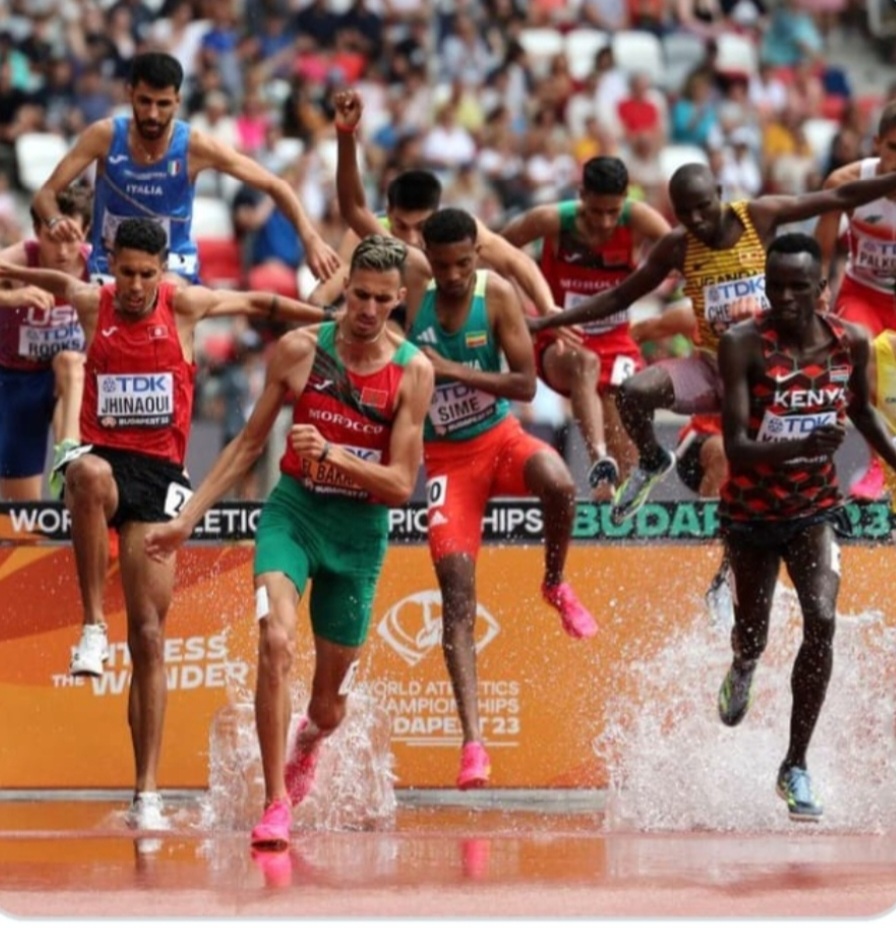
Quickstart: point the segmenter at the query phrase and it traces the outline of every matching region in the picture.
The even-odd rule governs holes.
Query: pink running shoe
[[[285,781],[290,800],[293,805],[297,805],[305,799],[313,787],[319,751],[320,742],[315,743],[309,751],[302,751],[300,735],[309,722],[306,717],[299,724],[296,731],[295,739],[287,760],[284,773]]]
[[[884,494],[884,474],[879,459],[873,452],[870,461],[865,473],[850,486],[849,492],[852,497],[867,500],[879,500]]]
[[[265,809],[261,819],[251,832],[251,846],[272,849],[278,849],[288,846],[291,821],[291,807],[288,799],[278,799],[271,802]]]
[[[565,582],[551,586],[543,583],[541,591],[543,599],[560,612],[562,625],[565,632],[573,638],[581,639],[590,638],[597,633],[598,627],[593,617],[582,604],[569,583]]]
[[[251,858],[263,875],[266,887],[281,888],[291,885],[292,879],[292,861],[289,849],[276,849],[268,847],[253,847],[251,851]]]
[[[462,749],[460,770],[457,780],[457,787],[461,790],[484,787],[488,781],[491,770],[489,756],[480,742],[467,742]]]

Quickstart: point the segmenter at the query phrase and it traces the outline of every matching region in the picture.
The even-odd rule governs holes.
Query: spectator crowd
[[[577,196],[581,166],[596,154],[618,155],[628,167],[634,195],[671,217],[665,189],[668,176],[680,163],[698,160],[710,164],[728,200],[817,189],[830,170],[870,153],[877,116],[894,87],[869,96],[854,92],[848,72],[828,62],[825,51],[835,31],[865,29],[862,0],[346,0],[0,0],[0,245],[17,241],[28,233],[27,208],[31,193],[23,170],[24,142],[54,137],[68,145],[86,125],[107,115],[130,112],[125,85],[131,60],[139,52],[158,49],[177,56],[186,71],[181,116],[289,180],[326,241],[338,250],[345,230],[336,202],[333,95],[342,87],[356,87],[363,96],[362,152],[369,203],[382,210],[387,183],[405,169],[428,168],[443,181],[443,205],[463,207],[496,231],[521,209]],[[269,198],[221,175],[200,174],[198,200],[226,204],[226,236],[236,243],[224,265],[227,281],[294,295],[311,289],[300,240]],[[205,338],[203,381],[196,414],[224,420],[227,434],[238,428],[259,387],[261,356],[254,333],[230,328]],[[218,265],[207,261],[206,282],[215,285]],[[652,352],[688,350],[679,344]],[[543,412],[555,428],[556,410]]]

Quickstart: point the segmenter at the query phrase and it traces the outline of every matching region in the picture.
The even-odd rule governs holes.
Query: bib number
[[[440,476],[427,481],[425,489],[428,509],[438,508],[444,504],[447,494],[447,476]]]
[[[617,355],[614,360],[613,367],[611,372],[610,381],[611,386],[615,387],[619,386],[636,373],[636,364],[635,360],[628,356],[622,355]]]
[[[168,487],[163,509],[165,515],[172,519],[179,515],[185,505],[193,494],[192,490],[180,484],[172,482]]]

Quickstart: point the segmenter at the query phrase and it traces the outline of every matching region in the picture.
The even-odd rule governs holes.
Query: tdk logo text
[[[115,389],[123,392],[134,393],[141,393],[165,391],[169,383],[168,376],[163,374],[157,375],[107,375],[106,386],[107,390]]]

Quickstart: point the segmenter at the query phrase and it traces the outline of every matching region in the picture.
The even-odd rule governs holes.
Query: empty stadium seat
[[[53,133],[45,132],[27,132],[19,136],[15,143],[16,161],[21,184],[28,191],[35,192],[45,183],[58,163],[68,151],[69,146],[65,139]]]
[[[664,59],[662,45],[659,39],[651,33],[637,30],[621,30],[613,35],[612,40],[613,57],[617,67],[628,73],[646,73],[655,86],[663,86]]]
[[[570,74],[573,79],[582,81],[593,71],[596,53],[610,44],[610,37],[607,33],[600,30],[587,28],[575,28],[566,34],[564,41],[564,49],[569,65]]]

